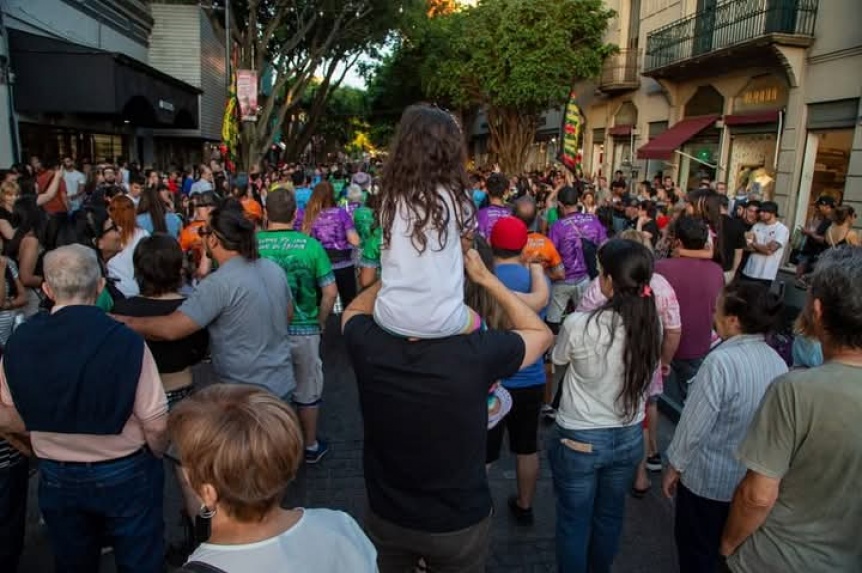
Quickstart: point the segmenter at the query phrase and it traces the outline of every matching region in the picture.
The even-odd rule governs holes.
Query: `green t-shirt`
[[[374,223],[374,211],[370,208],[366,206],[361,206],[356,209],[353,214],[354,225],[360,238],[360,248],[363,248],[366,242],[371,236]]]
[[[374,268],[380,269],[380,254],[382,243],[383,235],[381,227],[377,227],[372,229],[368,238],[363,244],[359,263],[359,267]]]
[[[113,308],[114,302],[107,288],[103,288],[98,297],[96,301],[96,306],[106,312],[110,312]]]
[[[778,572],[837,572],[862,571],[862,552],[860,542],[862,523],[862,435],[857,427],[862,417],[862,368],[831,362],[813,369],[793,371],[778,378],[768,388],[739,451],[740,460],[750,470],[767,477],[781,480],[779,496],[764,524],[727,561],[732,571],[747,573]]]
[[[559,220],[559,211],[557,207],[553,207],[548,209],[547,210],[545,216],[548,226],[550,226],[554,223]]]
[[[320,333],[318,320],[319,312],[319,289],[335,282],[330,261],[322,245],[314,238],[294,230],[260,231],[257,236],[260,255],[278,264],[286,273],[293,298],[294,316],[289,327],[289,334],[301,335],[316,334]]]

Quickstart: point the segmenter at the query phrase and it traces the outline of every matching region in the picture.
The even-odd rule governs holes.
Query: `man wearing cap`
[[[777,275],[786,246],[790,237],[789,229],[778,220],[778,206],[775,202],[767,201],[761,204],[759,213],[760,221],[753,226],[750,232],[746,233],[747,250],[751,252],[750,256],[742,272],[741,279],[761,283],[770,288]]]
[[[516,456],[517,493],[508,498],[508,508],[519,525],[531,525],[533,521],[532,504],[539,472],[538,441],[539,414],[544,401],[546,376],[542,358],[523,368],[512,377],[502,380],[502,384],[511,394],[513,403],[511,412],[503,421],[488,432],[486,463],[491,464],[499,458],[504,432],[508,428],[510,449]],[[528,230],[523,221],[515,217],[505,217],[498,220],[491,230],[490,243],[493,251],[496,277],[510,290],[517,293],[530,293],[538,296],[524,301],[543,318],[547,309],[550,285],[541,265],[535,264],[528,268],[522,261],[522,252],[528,240]]]
[[[800,259],[796,269],[796,278],[800,279],[813,270],[818,258],[827,249],[826,234],[834,219],[835,201],[833,197],[824,195],[818,198],[815,204],[820,219],[815,229],[803,227],[799,231],[807,237],[800,253]]]

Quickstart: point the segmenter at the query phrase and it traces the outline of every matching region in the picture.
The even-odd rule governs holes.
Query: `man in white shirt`
[[[789,229],[778,220],[778,205],[770,200],[761,204],[759,215],[760,221],[753,226],[750,232],[746,233],[747,250],[752,252],[742,272],[742,279],[756,282],[761,282],[770,288],[777,275],[787,243],[790,237]]]
[[[74,162],[70,156],[63,159],[63,177],[66,185],[67,197],[70,203],[70,212],[74,212],[80,208],[82,199],[81,194],[83,193],[86,183],[86,179],[85,175],[76,169]]]
[[[130,198],[136,207],[138,206],[145,183],[144,178],[138,175],[133,175],[130,179],[127,196]]]

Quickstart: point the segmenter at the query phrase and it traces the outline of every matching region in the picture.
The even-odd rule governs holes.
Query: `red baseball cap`
[[[508,216],[498,220],[493,226],[490,237],[490,243],[492,247],[512,251],[521,251],[526,245],[528,238],[528,230],[525,224],[521,219],[512,216]]]

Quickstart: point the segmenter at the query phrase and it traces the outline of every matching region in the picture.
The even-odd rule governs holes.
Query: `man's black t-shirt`
[[[824,252],[827,249],[828,245],[825,241],[822,243],[816,241],[812,238],[808,237],[805,242],[802,251],[803,254],[814,257],[818,256]],[[824,218],[818,225],[816,229],[815,234],[819,236],[825,236],[833,221],[829,218]]]
[[[745,227],[741,220],[729,216],[725,214],[722,217],[722,238],[721,250],[723,258],[723,270],[726,272],[732,270],[734,258],[735,250],[740,249],[745,249],[746,245],[745,233],[747,232]]]
[[[524,339],[512,332],[488,331],[439,339],[411,341],[387,333],[378,326],[369,314],[351,318],[344,329],[347,348],[356,375],[364,424],[364,472],[370,507],[377,516],[399,526],[424,532],[440,533],[453,532],[475,525],[491,514],[491,499],[484,465],[487,431],[487,398],[489,386],[498,380],[510,377],[519,370],[525,351]]]

